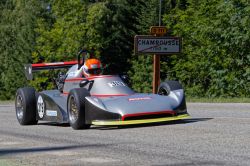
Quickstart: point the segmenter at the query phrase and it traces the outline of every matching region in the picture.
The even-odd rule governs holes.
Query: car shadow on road
[[[153,123],[143,124],[130,125],[118,126],[95,126],[91,127],[91,129],[104,130],[116,130],[123,129],[134,128],[151,127],[157,126],[170,125],[174,125],[183,124],[194,123],[204,121],[212,120],[214,118],[190,118],[188,119],[179,120],[164,122]]]
[[[184,124],[193,123],[204,121],[207,121],[212,119],[214,118],[191,118],[187,119],[179,120],[164,122],[153,123],[143,124],[130,125],[118,126],[91,126],[90,130],[91,129],[104,130],[115,130],[131,128],[151,127],[155,126],[172,125]],[[37,124],[38,125],[50,126],[63,127],[70,127],[70,124],[68,123],[64,123],[46,122],[42,122]]]
[[[111,146],[113,145],[105,144],[89,144],[85,145],[74,145],[62,146],[44,147],[39,147],[21,148],[0,148],[0,156],[13,155],[27,153],[34,153],[56,151],[60,151],[76,149],[87,148],[102,148],[107,146]]]
[[[40,122],[36,125],[52,126],[63,127],[70,127],[70,124],[68,123],[63,123],[49,122]]]
[[[168,164],[164,165],[166,164],[160,165],[151,165],[154,166],[192,166],[196,165],[203,166],[212,166],[210,165],[217,166],[222,166],[227,165],[227,164],[223,162],[213,161],[197,161],[193,162],[188,162],[172,164]]]

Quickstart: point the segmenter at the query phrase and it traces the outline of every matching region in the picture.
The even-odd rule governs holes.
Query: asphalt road
[[[246,104],[214,104],[188,103],[188,110],[192,118],[188,120],[144,126],[137,126],[125,128],[114,128],[94,127],[88,130],[75,131],[70,127],[66,125],[58,125],[41,122],[37,125],[33,126],[20,126],[16,119],[14,105],[0,105],[0,165],[68,165],[148,165],[163,166],[167,165],[172,166],[208,166],[212,165],[219,166],[225,165],[229,166],[244,165],[250,165],[250,103]]]

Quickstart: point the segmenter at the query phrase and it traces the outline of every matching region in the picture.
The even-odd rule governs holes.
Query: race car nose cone
[[[103,102],[106,108],[110,111],[115,113],[119,113],[123,116],[128,114],[145,113],[149,113],[169,110],[173,110],[174,109],[173,105],[174,101],[169,98],[169,97],[151,94],[134,94],[136,95],[125,96],[108,100],[107,100]]]

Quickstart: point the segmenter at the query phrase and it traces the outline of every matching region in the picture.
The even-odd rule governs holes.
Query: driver
[[[83,73],[84,77],[98,76],[99,75],[102,73],[102,66],[101,62],[97,59],[87,59],[84,64],[82,68],[83,68]]]

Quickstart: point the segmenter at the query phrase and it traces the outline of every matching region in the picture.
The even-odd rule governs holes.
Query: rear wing
[[[24,65],[25,73],[25,75],[28,80],[32,80],[33,79],[33,75],[32,73],[36,71],[47,70],[56,69],[69,68],[74,65],[79,63],[77,62],[79,61],[69,61],[65,62],[61,62],[45,63],[29,64]]]

